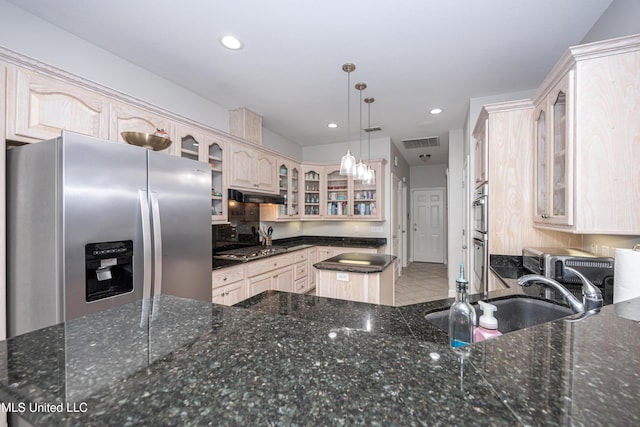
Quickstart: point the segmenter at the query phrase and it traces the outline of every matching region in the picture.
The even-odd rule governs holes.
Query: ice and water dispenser
[[[130,239],[123,241],[94,243],[86,244],[85,249],[86,289],[85,300],[91,302],[118,295],[133,292],[133,243]]]

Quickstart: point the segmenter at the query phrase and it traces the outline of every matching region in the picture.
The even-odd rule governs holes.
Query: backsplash
[[[260,224],[259,205],[254,203],[229,202],[228,209],[228,214],[229,224],[216,225],[212,225],[212,246],[214,254],[217,250],[232,249],[242,246],[251,246],[259,244],[259,235],[258,231]]]
[[[631,249],[635,245],[640,243],[640,236],[603,235],[583,235],[583,249],[590,252],[600,255],[614,257],[615,255],[615,248],[626,248]]]

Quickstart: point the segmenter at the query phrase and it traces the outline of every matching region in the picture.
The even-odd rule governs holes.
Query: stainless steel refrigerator
[[[9,149],[7,154],[8,290],[8,334],[13,336],[134,301],[162,294],[211,301],[211,175],[207,164],[137,147],[63,131],[60,138]]]

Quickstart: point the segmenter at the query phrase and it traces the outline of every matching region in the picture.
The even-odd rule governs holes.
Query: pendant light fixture
[[[340,175],[344,175],[351,176],[355,174],[356,159],[350,152],[350,100],[350,73],[354,71],[356,68],[355,64],[350,63],[346,63],[342,66],[342,70],[346,72],[348,77],[347,88],[347,140],[348,146],[346,154],[342,157],[340,167]]]
[[[357,180],[364,180],[367,168],[362,159],[362,122],[362,91],[367,87],[366,83],[356,83],[355,88],[360,92],[359,112],[360,110],[359,121],[359,153],[360,159],[356,166],[356,172],[354,178]]]
[[[365,184],[375,184],[375,172],[371,165],[371,160],[370,162],[371,154],[371,141],[370,132],[371,131],[367,132],[368,136],[368,163],[365,174],[363,180]],[[371,104],[376,100],[372,97],[367,97],[364,101],[368,106],[368,129],[371,129]]]

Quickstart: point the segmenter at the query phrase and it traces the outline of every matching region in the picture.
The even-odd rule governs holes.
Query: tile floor
[[[443,264],[416,262],[412,262],[402,270],[402,275],[396,283],[395,305],[399,306],[442,299],[448,297],[449,286],[447,276],[447,265]]]

